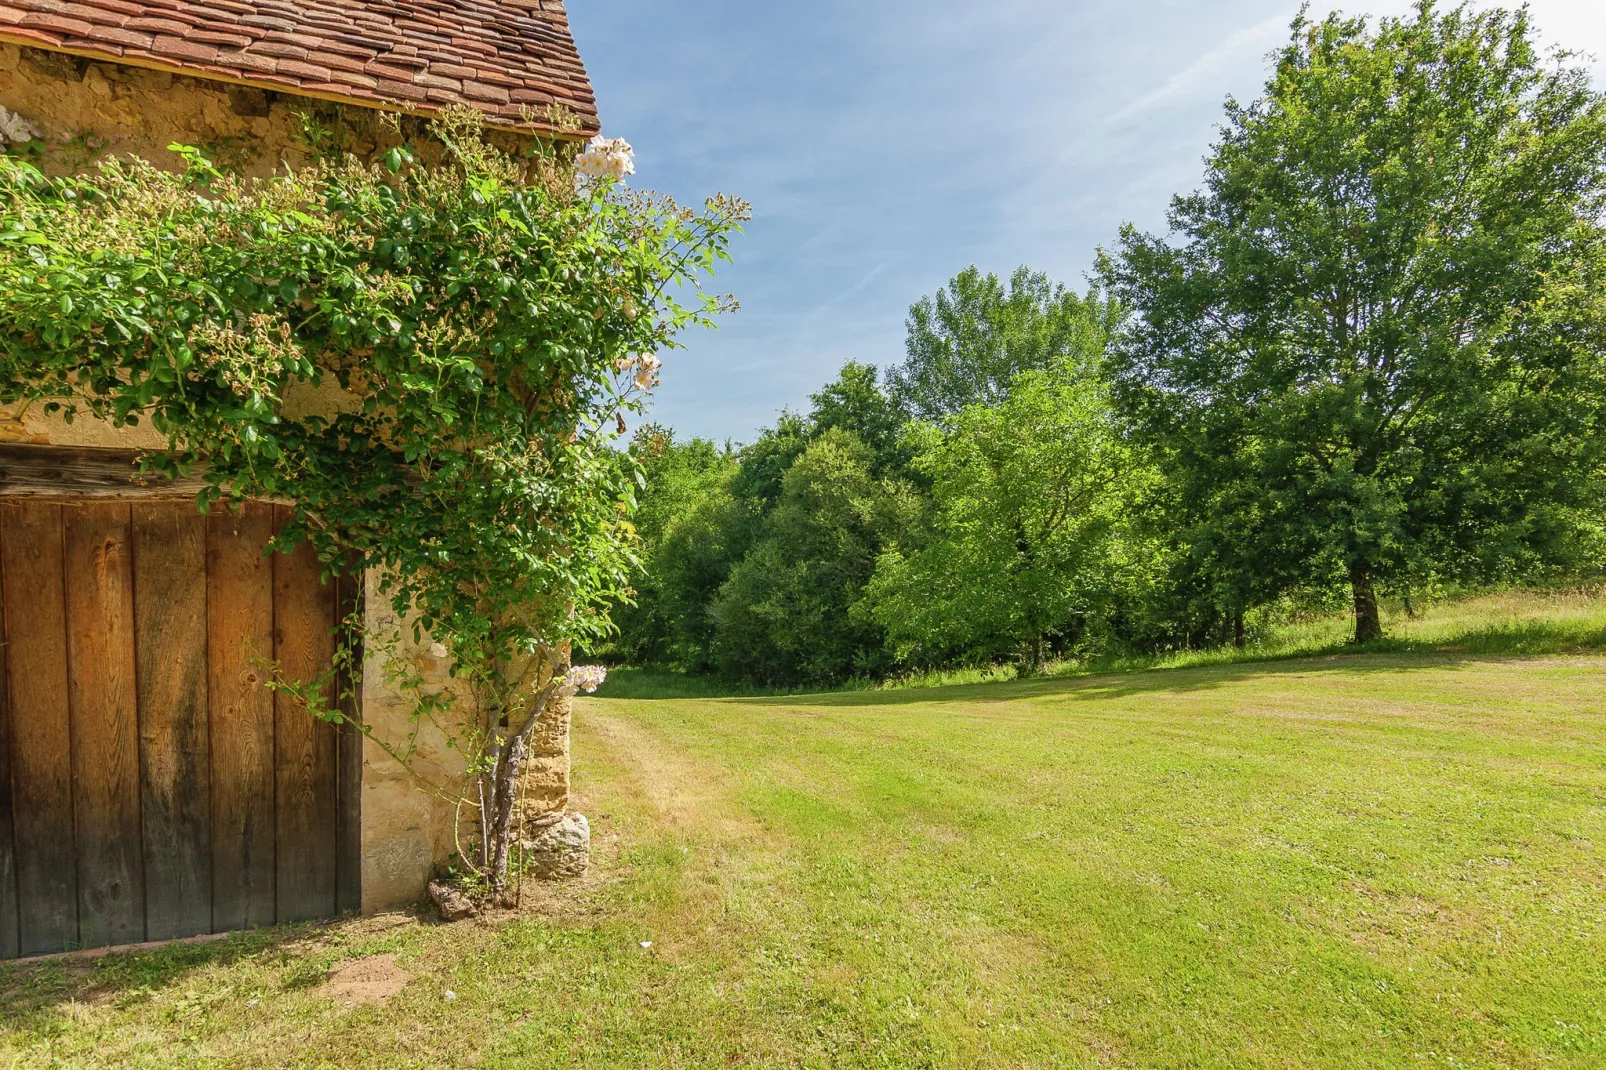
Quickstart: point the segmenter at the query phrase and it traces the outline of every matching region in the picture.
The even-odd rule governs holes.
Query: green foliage
[[[1261,101],[1231,106],[1202,191],[1174,201],[1170,221],[1182,245],[1127,230],[1100,270],[1109,289],[1129,312],[1114,365],[1122,406],[1155,446],[1179,492],[1176,528],[1221,601],[1240,607],[1294,586],[1351,585],[1359,640],[1377,635],[1375,584],[1385,589],[1518,575],[1592,552],[1599,505],[1606,275],[1606,105],[1581,68],[1543,63],[1533,50],[1526,12],[1450,10],[1423,2],[1412,19],[1384,20],[1374,32],[1354,18],[1298,23]]]
[[[1125,231],[1086,298],[1022,267],[1007,284],[972,267],[910,311],[907,361],[877,385],[873,369],[849,364],[803,417],[789,413],[741,453],[724,507],[750,526],[748,540],[724,539],[714,637],[721,667],[752,682],[823,684],[856,675],[1074,657],[1166,656],[1230,642],[1250,648],[1282,614],[1352,607],[1355,640],[1379,641],[1382,597],[1410,607],[1450,590],[1553,579],[1597,570],[1606,547],[1606,228],[1606,100],[1566,55],[1551,63],[1535,55],[1525,13],[1422,5],[1405,20],[1298,19],[1261,100],[1230,105],[1201,190],[1172,203],[1172,238]],[[815,493],[811,451],[832,431],[852,432],[861,461],[830,471],[850,509]],[[896,488],[898,525],[865,525],[878,488]],[[874,578],[866,584],[862,554],[880,545]]]
[[[783,411],[774,427],[763,430],[756,441],[741,451],[740,466],[732,491],[741,499],[754,501],[763,509],[770,507],[779,498],[785,473],[805,450],[812,435],[812,429],[806,420],[789,411]]]
[[[718,198],[700,215],[607,182],[577,183],[573,169],[550,151],[519,160],[484,142],[477,112],[458,110],[433,123],[431,143],[401,145],[378,167],[336,157],[262,183],[220,173],[197,150],[181,148],[189,170],[171,175],[139,160],[107,161],[89,178],[50,179],[22,160],[0,156],[0,401],[92,415],[122,427],[148,421],[169,439],[173,454],[147,458],[152,468],[199,470],[210,485],[201,504],[252,497],[293,500],[297,516],[278,544],[309,540],[329,570],[376,569],[395,610],[450,648],[461,691],[473,700],[449,733],[474,763],[498,764],[510,739],[539,716],[568,642],[603,635],[634,559],[628,517],[635,489],[629,463],[608,446],[619,412],[637,406],[655,367],[648,359],[723,306],[707,295],[687,306],[673,299],[721,259],[746,206]]]
[[[910,428],[917,450],[914,466],[930,480],[934,508],[924,546],[908,556],[895,549],[882,556],[870,593],[874,617],[886,630],[902,662],[922,666],[1028,657],[1032,666],[1042,665],[1047,645],[1072,650],[1104,630],[1150,558],[1129,521],[1155,483],[1153,473],[1137,461],[1119,433],[1102,384],[1074,367],[1022,373],[999,405],[973,405],[958,414],[948,435],[929,423]]]
[[[1083,299],[1040,273],[1023,266],[1012,275],[1007,291],[998,277],[968,267],[933,297],[924,298],[909,310],[907,361],[889,373],[888,385],[900,408],[911,416],[941,424],[969,406],[1000,402],[1018,373],[1070,363],[1090,367],[1101,361],[1115,309],[1093,293]]]
[[[878,371],[872,366],[850,361],[842,367],[837,379],[811,396],[812,407],[808,424],[812,434],[819,435],[832,429],[839,429],[856,435],[874,454],[873,466],[879,475],[903,471],[910,458],[900,438],[907,416],[888,393],[878,385]]]
[[[907,485],[875,476],[873,451],[852,432],[833,427],[816,438],[785,473],[776,505],[765,518],[759,539],[734,570],[709,609],[715,624],[715,659],[726,675],[765,684],[826,683],[879,672],[887,665],[878,628],[868,615],[854,612],[878,559],[908,525],[919,505]]]
[[[616,647],[619,656],[630,664],[668,666],[686,672],[702,672],[712,668],[713,620],[706,610],[751,541],[752,513],[731,491],[740,466],[728,446],[723,449],[704,439],[676,442],[672,431],[653,424],[639,429],[630,449],[645,477],[636,515],[637,530],[643,547],[633,604],[621,606],[613,614],[620,632]]]
[[[679,443],[661,428],[644,429],[633,447],[646,476],[638,523],[643,549],[634,605],[616,613],[621,635],[614,652],[629,662],[695,672],[715,670],[765,684],[821,684],[879,671],[889,663],[879,627],[869,618],[848,620],[879,553],[896,535],[886,516],[918,513],[919,501],[907,478],[908,452],[900,436],[904,417],[878,383],[874,368],[849,362],[837,379],[815,394],[807,417],[788,412],[734,457],[701,440]],[[810,643],[823,644],[816,654],[803,649]]]

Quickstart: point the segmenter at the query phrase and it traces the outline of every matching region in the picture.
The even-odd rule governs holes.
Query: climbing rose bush
[[[528,739],[560,691],[602,678],[568,673],[569,645],[608,633],[610,607],[625,596],[635,546],[630,518],[638,474],[612,442],[658,377],[659,354],[676,349],[678,335],[734,305],[699,289],[748,211],[741,201],[717,196],[699,212],[619,184],[632,169],[625,142],[594,142],[579,158],[553,145],[518,157],[491,147],[475,112],[451,111],[373,165],[334,156],[262,183],[219,172],[199,151],[178,147],[189,167],[176,175],[139,160],[108,160],[90,178],[50,179],[22,160],[0,153],[0,404],[93,415],[122,427],[148,423],[167,437],[171,452],[146,458],[151,469],[204,475],[203,507],[261,497],[295,502],[295,520],[279,537],[279,549],[309,540],[329,571],[375,570],[394,611],[451,656],[454,687],[433,690],[416,674],[398,681],[415,694],[415,719],[434,721],[469,761],[469,784],[450,789],[481,814],[481,866],[494,892],[506,886],[513,794]],[[331,720],[316,682],[281,681]]]

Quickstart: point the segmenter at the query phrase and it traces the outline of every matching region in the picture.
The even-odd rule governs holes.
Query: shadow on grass
[[[35,962],[0,962],[0,1032],[27,1032],[42,1011],[66,1002],[93,1004],[137,998],[174,985],[193,972],[214,965],[228,965],[254,958],[294,967],[277,980],[280,990],[312,987],[322,982],[325,974],[313,952],[342,920],[328,922],[287,925],[230,934],[222,939],[200,943],[174,943],[151,949],[112,951],[99,958],[63,956]]]
[[[1338,642],[1276,648],[1225,649],[1157,658],[1101,659],[1043,677],[934,686],[864,687],[790,692],[727,686],[716,680],[643,670],[623,670],[627,686],[605,692],[603,697],[648,700],[701,698],[770,706],[853,707],[907,705],[947,702],[1010,702],[1052,695],[1093,700],[1159,693],[1209,690],[1254,677],[1320,671],[1355,673],[1398,672],[1482,661],[1606,653],[1606,626],[1595,621],[1560,621],[1539,619],[1491,623],[1440,637],[1392,637],[1361,645]]]

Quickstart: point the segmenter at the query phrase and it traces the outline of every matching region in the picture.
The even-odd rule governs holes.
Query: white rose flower
[[[571,668],[559,688],[561,694],[571,697],[581,691],[588,693],[595,693],[605,681],[607,676],[607,669],[601,666],[577,666]]]
[[[607,139],[599,135],[591,140],[586,149],[576,160],[577,171],[583,177],[592,181],[607,179],[622,181],[627,176],[635,173],[633,147],[623,139]]]
[[[438,642],[434,642],[430,647],[430,654],[436,658],[444,658],[448,656],[448,650],[444,645]]]
[[[639,389],[647,390],[658,384],[658,374],[663,362],[653,354],[644,353],[635,361],[636,369],[634,377],[635,384]]]
[[[21,144],[43,136],[40,130],[17,114],[4,107],[0,107],[0,146],[6,143]]]

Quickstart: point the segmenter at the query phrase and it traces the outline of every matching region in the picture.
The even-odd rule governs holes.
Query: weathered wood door
[[[0,958],[157,940],[331,916],[357,905],[356,812],[361,773],[360,740],[306,714],[290,696],[266,687],[264,665],[272,659],[293,679],[315,680],[331,662],[335,621],[352,604],[351,585],[321,583],[319,563],[306,547],[291,556],[263,554],[286,514],[267,504],[202,517],[191,500],[63,500],[0,497],[0,603],[4,639],[0,694]]]

